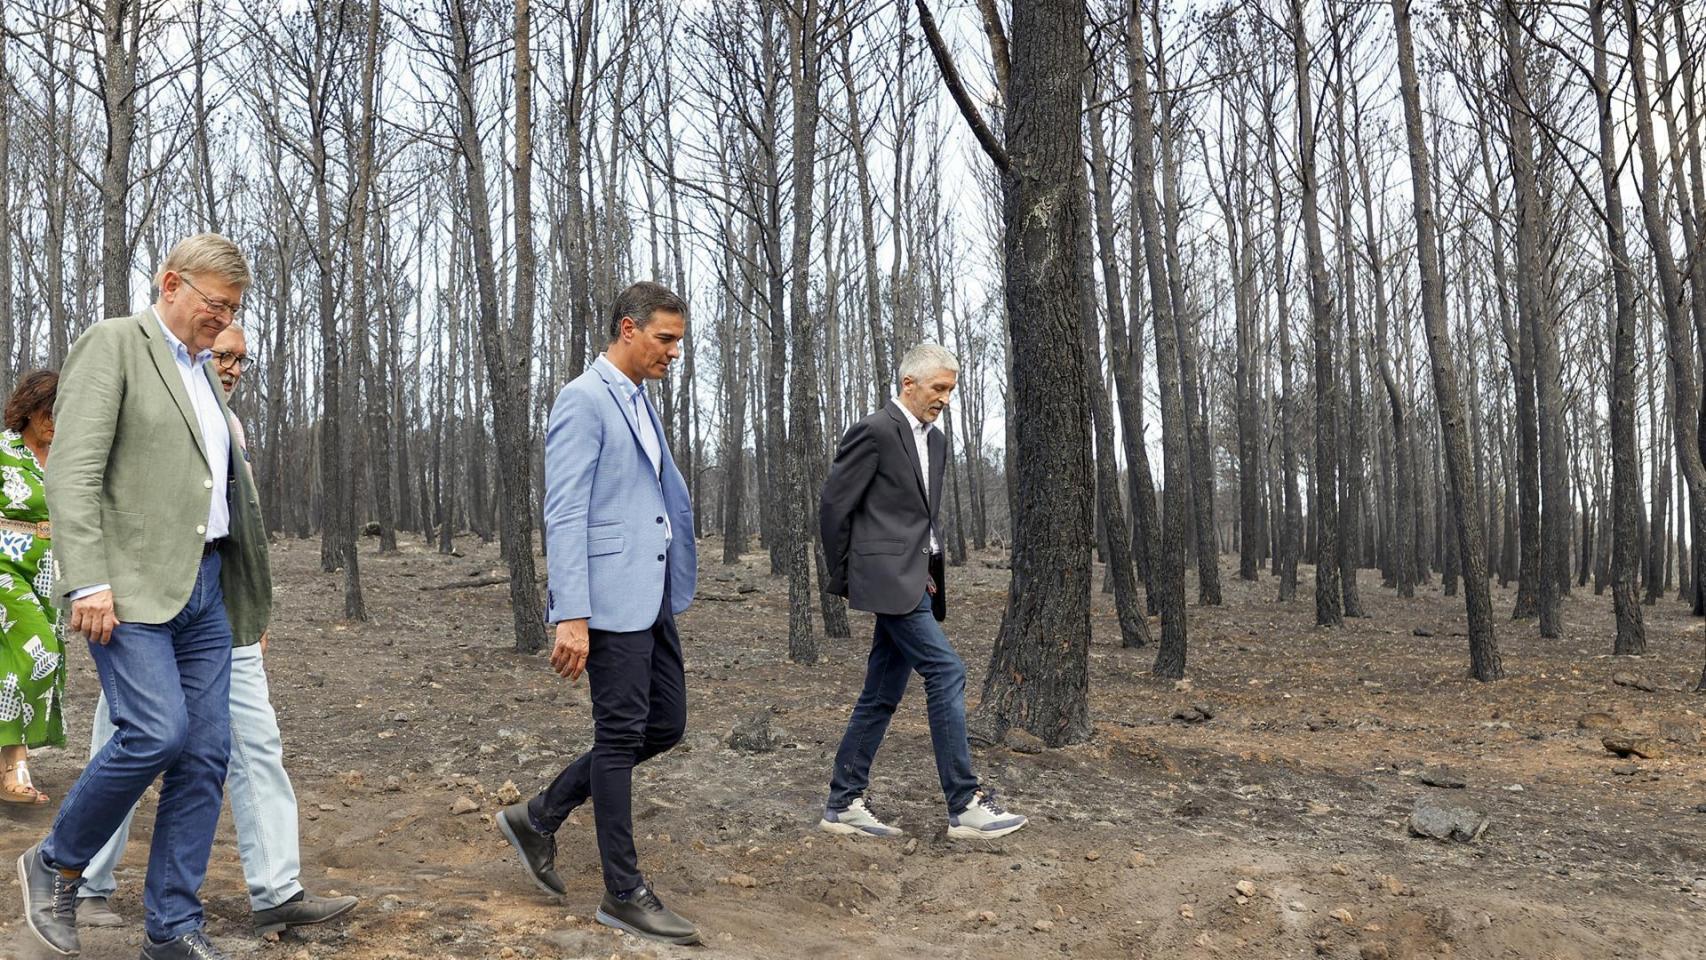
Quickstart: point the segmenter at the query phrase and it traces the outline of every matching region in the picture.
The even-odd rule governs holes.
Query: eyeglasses
[[[214,352],[212,357],[217,366],[224,368],[236,366],[240,372],[246,372],[256,363],[255,358],[247,354],[239,354],[229,351]]]
[[[180,274],[180,279],[200,296],[210,309],[216,313],[225,313],[234,323],[243,308],[241,303],[235,303],[221,299],[210,298],[191,282],[187,276]]]

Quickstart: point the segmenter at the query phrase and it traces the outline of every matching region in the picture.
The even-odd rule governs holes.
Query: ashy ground
[[[249,934],[247,898],[227,818],[205,890],[212,934],[237,958],[397,960],[408,958],[1165,958],[1706,958],[1706,773],[1702,769],[1701,627],[1674,599],[1646,609],[1652,655],[1612,659],[1610,600],[1580,589],[1566,603],[1567,637],[1541,642],[1533,624],[1499,624],[1508,680],[1486,685],[1467,680],[1461,602],[1430,587],[1400,601],[1366,570],[1360,588],[1373,616],[1330,632],[1314,628],[1308,567],[1299,602],[1275,603],[1275,581],[1227,582],[1225,607],[1191,609],[1190,685],[1150,679],[1151,649],[1121,649],[1109,596],[1096,595],[1092,669],[1093,741],[1054,751],[1023,742],[975,751],[978,770],[1032,826],[989,847],[948,843],[920,687],[903,704],[877,762],[873,795],[912,838],[894,842],[833,838],[815,830],[833,751],[861,681],[871,618],[853,614],[854,639],[823,641],[824,659],[809,668],[786,660],[786,586],[759,554],[725,568],[718,542],[704,541],[700,599],[679,621],[688,659],[689,731],[683,745],[637,772],[635,814],[643,865],[669,903],[702,925],[707,943],[694,949],[647,945],[590,922],[601,888],[589,809],[561,831],[559,863],[571,893],[558,902],[529,884],[491,821],[506,795],[532,793],[591,741],[587,688],[553,676],[544,657],[514,654],[504,586],[467,586],[500,573],[497,548],[465,538],[458,558],[412,543],[384,558],[363,542],[369,623],[341,623],[340,577],[319,572],[317,542],[281,542],[274,551],[279,600],[268,667],[302,813],[305,883],[364,898],[350,922],[262,944]],[[994,550],[951,572],[950,634],[969,665],[974,702],[1004,602],[1007,574]],[[139,919],[152,796],[122,869],[116,908]],[[96,686],[87,655],[72,649],[70,739],[85,742]],[[0,853],[13,858],[49,828],[53,807],[0,817]],[[39,784],[61,797],[85,754],[45,750],[34,763]],[[140,930],[86,932],[87,960],[135,957]],[[0,957],[38,958],[8,892]],[[1414,836],[1416,825],[1458,817],[1469,841]],[[1644,738],[1652,759],[1613,756],[1604,738]],[[729,746],[732,730],[769,726],[759,752]]]

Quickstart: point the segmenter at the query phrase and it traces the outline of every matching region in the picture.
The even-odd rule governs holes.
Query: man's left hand
[[[262,655],[265,656],[270,636],[270,631],[264,631],[259,640],[259,648]]]

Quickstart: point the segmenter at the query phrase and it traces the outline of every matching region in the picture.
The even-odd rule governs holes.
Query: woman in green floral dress
[[[33,371],[22,378],[4,408],[4,431],[0,433],[0,801],[42,805],[50,798],[33,786],[26,761],[30,747],[64,745],[62,709],[65,670],[62,643],[56,629],[57,615],[51,601],[54,570],[42,472],[54,434],[52,411],[59,377],[52,371]]]

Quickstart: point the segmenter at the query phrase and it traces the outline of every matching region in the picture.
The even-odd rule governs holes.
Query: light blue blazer
[[[643,413],[651,418],[661,452],[661,477],[656,474],[641,445],[631,407],[622,390],[632,384],[609,381],[602,365],[595,364],[559,392],[549,417],[544,448],[544,533],[548,554],[547,621],[588,619],[590,628],[613,632],[634,632],[652,627],[662,604],[665,575],[669,578],[672,613],[686,611],[694,595],[697,567],[693,514],[688,489],[667,447],[664,430],[648,400]],[[665,516],[672,527],[673,540],[665,547]]]

